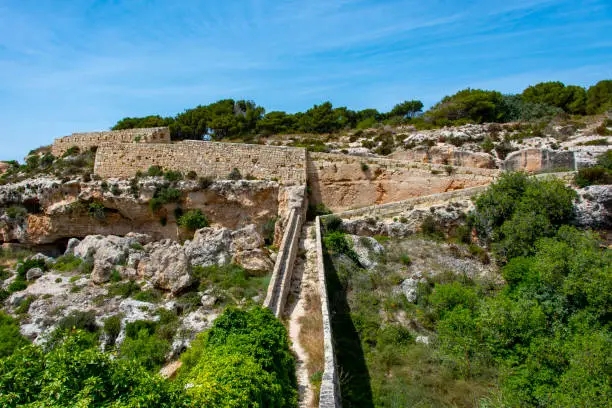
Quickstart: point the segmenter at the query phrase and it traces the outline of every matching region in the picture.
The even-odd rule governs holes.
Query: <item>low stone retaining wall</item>
[[[299,238],[301,230],[303,219],[299,209],[294,208],[291,211],[283,237],[268,289],[265,301],[263,305],[271,310],[279,319],[282,315],[287,296],[291,283],[291,279],[299,242]]]
[[[399,215],[403,212],[412,209],[415,205],[433,204],[441,202],[445,202],[473,196],[486,190],[489,185],[481,186],[452,191],[444,193],[433,194],[390,203],[365,207],[358,209],[335,213],[334,215],[344,219],[358,218],[366,216],[377,217],[387,217]]]
[[[120,143],[136,144],[140,143],[147,144],[167,144],[171,143],[169,127],[156,127],[154,128],[146,128],[128,129],[113,131],[90,132],[84,133],[74,133],[71,135],[55,139],[52,149],[52,154],[56,156],[60,156],[69,149],[75,146],[82,151],[105,144],[116,145]]]
[[[321,304],[324,338],[324,370],[321,383],[319,401],[319,408],[341,408],[341,397],[338,372],[335,357],[331,321],[330,309],[323,255],[321,227],[320,216],[315,219],[316,242],[317,264]]]

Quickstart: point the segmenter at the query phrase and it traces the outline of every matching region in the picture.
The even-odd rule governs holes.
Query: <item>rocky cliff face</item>
[[[125,235],[134,231],[147,234],[155,240],[166,238],[182,238],[181,232],[176,223],[180,210],[201,209],[211,224],[235,229],[250,224],[257,224],[259,229],[266,221],[279,216],[279,183],[268,181],[217,181],[203,188],[197,181],[186,180],[177,182],[171,187],[161,178],[147,177],[134,181],[109,180],[84,182],[79,180],[63,182],[58,179],[42,177],[0,186],[0,193],[0,241],[30,244],[45,244],[76,237],[80,238],[90,235]],[[158,206],[151,206],[151,199],[172,188],[176,196],[162,200]]]

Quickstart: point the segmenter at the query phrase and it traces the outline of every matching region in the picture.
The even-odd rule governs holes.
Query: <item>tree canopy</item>
[[[528,87],[520,94],[503,95],[498,91],[467,88],[452,95],[446,96],[422,115],[424,104],[418,99],[406,100],[397,104],[387,113],[370,108],[356,111],[343,106],[336,107],[329,101],[318,104],[303,112],[290,113],[282,111],[273,111],[266,113],[265,109],[251,100],[241,100],[227,99],[185,110],[173,117],[163,117],[156,115],[141,117],[127,117],[120,120],[113,126],[112,130],[164,126],[169,126],[173,140],[194,139],[214,139],[249,138],[253,136],[297,132],[319,134],[333,133],[345,129],[364,129],[385,124],[414,124],[426,127],[468,123],[530,121],[549,118],[562,113],[581,115],[602,113],[612,109],[612,80],[602,80],[588,89],[555,81],[539,83]]]

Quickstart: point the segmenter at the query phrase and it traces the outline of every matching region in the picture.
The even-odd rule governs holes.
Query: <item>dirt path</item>
[[[299,393],[299,408],[311,407],[313,392],[310,381],[307,367],[308,363],[308,355],[300,341],[300,332],[302,327],[301,318],[306,315],[308,306],[306,298],[317,295],[318,280],[316,266],[316,256],[315,241],[312,237],[314,233],[314,223],[308,223],[302,228],[299,245],[299,251],[294,268],[290,292],[285,309],[285,316],[288,317],[289,333],[297,359],[296,370]]]

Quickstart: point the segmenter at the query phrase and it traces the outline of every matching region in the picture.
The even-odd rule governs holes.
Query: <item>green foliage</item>
[[[472,215],[480,239],[486,242],[496,241],[494,247],[499,256],[505,259],[532,253],[535,241],[540,237],[553,235],[558,227],[572,218],[573,202],[577,194],[570,188],[565,186],[561,180],[555,179],[537,179],[533,177],[529,177],[523,173],[504,173],[496,183],[491,184],[487,191],[479,196],[476,200],[476,211]]]
[[[62,331],[71,330],[83,330],[88,332],[93,333],[97,332],[99,328],[96,324],[95,319],[95,311],[73,311],[68,315],[59,320],[57,324],[57,328]]]
[[[58,271],[65,272],[71,272],[77,270],[84,261],[80,258],[71,254],[61,256],[56,259],[53,265],[53,269]]]
[[[584,114],[586,111],[586,104],[587,94],[584,88],[576,86],[566,86],[560,82],[543,82],[527,88],[523,91],[522,96],[523,100],[527,102],[535,103],[557,107],[568,113],[575,114]]]
[[[276,217],[268,219],[263,225],[262,228],[262,233],[266,245],[272,245],[274,240],[276,221],[277,223],[277,219]]]
[[[181,359],[183,363],[180,374],[183,383],[193,384],[186,391],[197,406],[226,407],[257,407],[268,406],[289,407],[297,405],[296,378],[294,368],[294,360],[289,349],[289,342],[285,328],[268,309],[256,307],[247,311],[229,308],[215,320],[213,327],[207,332],[200,335]]]
[[[14,220],[24,220],[27,215],[27,211],[24,207],[20,206],[11,206],[7,208],[6,207],[5,213],[8,217]]]
[[[209,222],[207,218],[199,208],[194,210],[190,210],[185,213],[179,217],[177,221],[178,225],[190,231],[194,231],[209,226]]]
[[[418,113],[422,112],[423,106],[423,102],[416,100],[409,101],[405,101],[394,106],[388,115],[394,116],[411,117],[409,118],[415,117]]]
[[[44,353],[39,346],[28,346],[20,349],[9,357],[0,360],[0,405],[7,407],[29,406],[66,407],[112,406],[117,407],[180,407],[187,406],[181,392],[170,383],[148,373],[139,365],[120,359],[114,359],[109,355],[92,348],[87,335],[77,331],[48,353]]]
[[[18,292],[27,288],[27,283],[22,279],[16,279],[8,285],[7,290],[10,293]]]
[[[183,174],[179,171],[175,171],[169,170],[163,173],[163,175],[165,180],[172,182],[178,181],[183,179]]]
[[[126,282],[119,282],[114,284],[109,287],[108,292],[110,296],[120,296],[123,298],[131,297],[141,291],[140,286],[134,280],[130,280]]]
[[[449,124],[453,122],[463,120],[472,121],[477,123],[490,122],[499,122],[504,120],[503,98],[501,93],[494,91],[488,91],[469,88],[458,92],[451,96],[447,96],[440,102],[430,109],[424,116],[437,124]]]
[[[159,166],[153,165],[152,167],[151,165],[147,171],[147,175],[150,176],[155,177],[159,177],[163,176],[164,173],[162,168]]]
[[[214,265],[206,267],[194,266],[192,272],[193,277],[199,281],[199,290],[203,291],[211,288],[223,290],[220,293],[216,292],[217,297],[228,303],[242,299],[249,299],[264,292],[267,287],[269,277],[262,276],[262,271],[250,271],[245,269],[239,265],[233,264],[220,266]],[[196,300],[199,305],[199,296]]]
[[[574,181],[578,186],[582,188],[592,185],[603,185],[612,184],[612,171],[602,167],[598,166],[594,167],[581,168],[575,176]]]
[[[588,88],[587,95],[587,104],[586,109],[588,114],[594,114],[603,113],[612,109],[612,80],[603,80]]]
[[[99,221],[102,221],[106,219],[106,208],[103,203],[96,201],[92,201],[88,206],[88,212],[89,216]]]
[[[120,333],[121,329],[121,315],[114,315],[105,319],[103,328],[105,333],[107,337],[107,345],[114,345],[116,340]]]
[[[152,212],[158,211],[164,205],[169,203],[178,202],[182,199],[182,194],[180,190],[167,186],[164,186],[157,188],[152,199],[149,202],[149,207]]]
[[[231,172],[229,173],[227,178],[230,180],[241,180],[242,178],[242,176],[240,172],[237,168],[233,168]]]
[[[10,356],[17,349],[29,343],[26,338],[21,335],[18,321],[1,311],[0,312],[0,359]]]
[[[325,218],[324,217],[324,222],[325,228],[327,232],[341,231],[342,227],[342,220],[339,216],[331,215]]]

